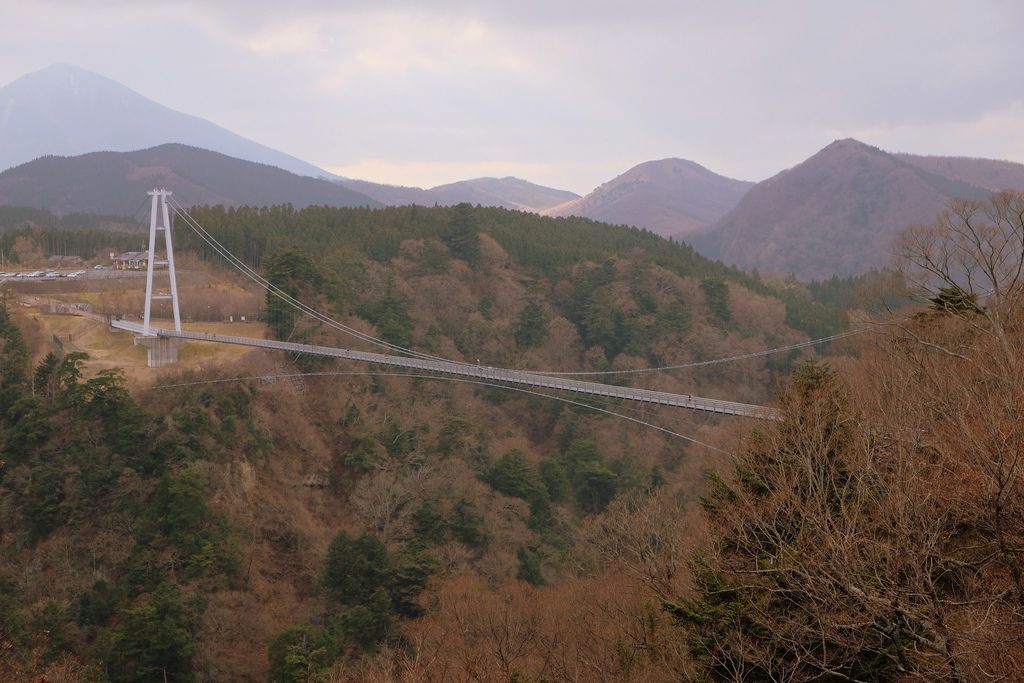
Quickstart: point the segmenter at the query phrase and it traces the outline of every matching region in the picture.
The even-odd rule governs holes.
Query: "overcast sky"
[[[0,84],[55,62],[66,62],[104,74],[174,109],[202,116],[241,134],[341,174],[384,182],[427,186],[480,175],[512,175],[583,193],[641,161],[672,156],[693,159],[718,173],[759,181],[804,159],[834,139],[851,136],[889,150],[1024,160],[1024,3],[1017,0],[842,2],[721,2],[674,0],[371,1],[232,0],[205,2],[115,0],[27,1],[0,0]]]

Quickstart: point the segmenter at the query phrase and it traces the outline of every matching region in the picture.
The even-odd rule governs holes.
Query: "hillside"
[[[96,359],[45,359],[54,334],[68,334],[61,317],[16,306],[16,332],[0,314],[0,402],[0,529],[5,563],[0,570],[0,626],[9,645],[0,651],[0,665],[23,674],[70,680],[103,669],[115,680],[145,679],[146,666],[214,681],[278,676],[295,652],[306,652],[315,670],[334,666],[361,681],[365,657],[414,646],[403,638],[435,617],[436,595],[468,582],[568,586],[587,550],[582,535],[611,505],[664,488],[693,498],[715,450],[586,407],[500,388],[385,375],[326,375],[237,383],[218,380],[297,373],[372,373],[380,369],[254,351],[204,367],[200,361],[151,373],[133,366],[128,387],[109,369],[112,356],[138,364],[129,339],[95,349]],[[350,326],[418,351],[493,366],[601,371],[688,362],[758,350],[807,338],[787,322],[793,303],[740,273],[645,232],[578,219],[555,219],[497,209],[403,207],[382,209],[197,207],[192,214],[222,242],[286,290]],[[646,376],[609,378],[634,385],[765,404],[798,353]],[[721,447],[736,424],[728,419],[598,401],[590,405]],[[240,307],[252,305],[249,287],[179,229],[180,259],[208,269],[218,288],[185,282],[186,311],[203,311],[230,291]],[[272,304],[260,316],[273,336],[358,348],[360,343]],[[98,313],[133,315],[141,309],[141,285],[116,285],[94,294],[87,279],[65,297],[91,302]],[[74,329],[75,344],[113,343],[110,331]],[[608,648],[608,680],[622,680],[627,671]],[[19,240],[46,239],[45,230],[19,234]],[[221,317],[246,310],[221,307]]]
[[[994,191],[1009,189],[1020,191],[1024,189],[1024,164],[1008,161],[978,158],[960,157],[928,156],[901,153],[894,156],[927,172],[968,183],[975,186]]]
[[[711,228],[689,239],[701,252],[742,268],[756,268],[763,272],[793,273],[800,279],[823,279],[832,275],[849,276],[888,264],[889,246],[894,236],[908,225],[931,222],[952,198],[977,199],[987,197],[988,191],[965,182],[930,173],[895,156],[852,139],[835,141],[802,163],[754,186],[734,208]]]
[[[347,178],[335,180],[337,184],[370,197],[381,204],[387,206],[399,206],[410,205],[433,206],[436,202],[428,196],[428,191],[417,187],[390,185],[361,180]]]
[[[602,185],[583,197],[549,209],[545,214],[555,216],[579,216],[610,223],[628,225],[645,228],[665,237],[677,237],[688,234],[710,225],[734,207],[753,184],[718,175],[691,161],[672,158],[642,163]]]
[[[788,679],[943,680],[954,665],[965,681],[1013,673],[1024,649],[1019,545],[1024,536],[1024,483],[1013,447],[1024,439],[1020,254],[1012,254],[996,288],[981,280],[955,298],[941,281],[922,281],[925,308],[842,343],[848,353],[812,360],[808,350],[765,356],[753,352],[806,338],[791,320],[796,282],[781,291],[643,230],[461,204],[453,208],[196,207],[191,216],[279,288],[350,327],[412,350],[480,365],[602,372],[691,364],[670,372],[600,375],[603,381],[776,405],[780,421],[759,422],[402,374],[342,361],[188,343],[177,366],[149,371],[128,336],[108,330],[102,315],[139,315],[142,279],[19,284],[43,295],[92,304],[98,319],[54,314],[11,291],[0,303],[0,669],[14,680],[112,681],[185,680],[355,681],[534,680],[648,683],[719,678],[724,660],[755,678],[769,668]],[[359,347],[359,341],[269,298],[181,230],[184,309],[188,329]],[[1008,236],[1024,235],[1024,193],[978,207],[1001,217]],[[971,266],[987,255],[958,239],[955,224],[927,236]],[[915,638],[880,636],[879,623],[911,624]],[[24,247],[47,238],[44,228],[17,234]],[[95,249],[103,237],[89,231],[75,248]],[[236,322],[264,300],[258,322]],[[742,354],[743,359],[701,366],[700,361]]]
[[[112,80],[84,69],[64,64],[56,64],[17,79],[0,89],[0,171],[45,156],[70,156],[99,151],[131,151],[169,143],[179,143],[208,149],[242,159],[276,166],[301,175],[317,177],[331,175],[311,164],[238,135],[207,120],[179,112],[153,101]]]
[[[40,208],[63,214],[74,212],[129,216],[137,210],[147,191],[157,186],[172,188],[176,200],[186,206],[201,204],[246,205],[267,205],[289,203],[298,208],[315,204],[329,206],[380,206],[371,198],[326,180],[297,175],[272,166],[245,161],[214,152],[178,144],[166,144],[154,148],[130,152],[99,152],[73,157],[44,157],[0,173],[0,204]]]
[[[451,183],[427,189],[379,184],[360,180],[346,179],[337,181],[343,185],[368,196],[388,206],[414,205],[427,206],[447,206],[465,202],[470,204],[535,212],[539,212],[578,197],[575,193],[543,186],[513,177],[498,178],[479,178]]]

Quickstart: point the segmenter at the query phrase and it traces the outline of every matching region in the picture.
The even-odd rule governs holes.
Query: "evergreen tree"
[[[116,682],[183,681],[192,680],[192,660],[196,647],[192,631],[192,618],[182,604],[177,590],[167,582],[159,584],[146,603],[139,607],[125,610],[123,620],[115,635],[111,666],[111,679]]]
[[[297,299],[304,288],[319,286],[321,279],[315,267],[308,257],[293,249],[286,249],[265,260],[266,279],[283,294]],[[299,312],[293,305],[268,289],[266,296],[266,318],[272,334],[277,339],[285,340],[290,339],[294,332]]]
[[[388,553],[382,542],[374,535],[366,533],[354,538],[345,531],[340,531],[329,546],[325,567],[323,583],[333,599],[342,604],[353,605],[364,603],[380,588],[387,586],[391,577]]]
[[[452,532],[456,540],[472,548],[481,548],[486,545],[489,539],[485,529],[483,517],[477,512],[475,506],[470,502],[464,499],[460,499],[453,509],[451,527]]]
[[[588,462],[579,469],[577,476],[576,496],[578,504],[583,511],[589,513],[595,513],[604,510],[615,496],[618,490],[618,477],[614,472],[604,465],[598,462]]]
[[[722,280],[718,278],[709,278],[703,280],[700,286],[704,294],[706,304],[714,319],[721,323],[728,323],[732,317],[728,299],[728,285]]]
[[[672,301],[658,308],[656,316],[656,324],[659,329],[668,332],[674,332],[682,334],[688,331],[690,327],[690,315],[689,310],[684,300],[680,298]]]
[[[45,536],[63,521],[64,513],[60,505],[65,498],[63,476],[59,469],[50,465],[40,465],[32,468],[32,478],[22,504],[23,513],[30,525],[30,529],[33,539],[39,539]]]
[[[389,582],[388,591],[393,609],[396,613],[406,617],[418,617],[423,613],[423,609],[417,601],[435,567],[434,559],[426,552],[407,551],[396,558]]]
[[[548,319],[543,307],[538,300],[531,298],[527,304],[520,313],[517,319],[514,330],[514,337],[518,346],[522,348],[536,347],[542,345],[548,336]]]
[[[35,370],[33,378],[33,391],[45,399],[52,399],[56,393],[56,374],[60,361],[53,352],[49,352],[40,362]]]
[[[2,420],[7,410],[23,394],[27,377],[29,358],[29,354],[20,330],[8,314],[5,297],[0,300],[0,418]]]
[[[519,568],[517,574],[517,578],[535,586],[540,586],[546,583],[542,572],[540,555],[535,551],[524,547],[517,548],[516,554],[519,564]]]
[[[460,203],[454,207],[448,224],[442,235],[442,239],[455,257],[464,260],[473,267],[478,263],[480,254],[478,227],[473,207],[468,203]]]
[[[356,313],[363,318],[377,327],[381,338],[393,344],[405,347],[411,346],[413,342],[412,334],[414,326],[414,322],[408,312],[408,301],[400,292],[396,291],[393,281],[389,278],[385,286],[384,293],[377,298],[365,300],[357,306]]]
[[[358,646],[368,652],[373,652],[378,644],[388,639],[395,631],[396,621],[393,611],[392,601],[386,589],[378,588],[364,603],[347,609],[338,620],[337,626],[343,639]]]
[[[323,631],[308,625],[290,627],[280,632],[271,642],[267,650],[268,659],[270,663],[269,680],[273,683],[301,683],[312,680],[330,664],[333,647],[329,639]]]
[[[529,500],[540,492],[545,491],[543,483],[538,473],[535,465],[527,460],[521,451],[514,449],[505,454],[488,469],[484,477],[485,481],[495,489],[507,495]]]
[[[530,506],[530,516],[528,524],[534,531],[543,532],[551,529],[554,522],[554,516],[548,491],[536,465],[526,460],[520,450],[512,450],[500,458],[485,474],[485,479],[493,488],[506,494],[526,500]]]

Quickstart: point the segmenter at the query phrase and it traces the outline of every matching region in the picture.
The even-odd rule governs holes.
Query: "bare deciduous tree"
[[[918,295],[928,298],[935,296],[941,287],[958,288],[977,298],[994,297],[1005,300],[1018,300],[1024,288],[1024,192],[1003,191],[982,202],[962,200],[955,201],[932,225],[911,227],[904,231],[894,244],[894,254],[897,266]]]
[[[694,592],[672,608],[690,634],[693,651],[712,675],[722,680],[1009,680],[1024,666],[1024,381],[1024,194],[1005,192],[986,202],[957,202],[932,225],[907,229],[895,246],[901,272],[930,310],[895,323],[892,333],[864,343],[859,360],[842,378],[822,368],[804,368],[783,401],[784,421],[752,435],[730,477],[712,478],[706,506],[711,526],[710,542],[694,565]]]

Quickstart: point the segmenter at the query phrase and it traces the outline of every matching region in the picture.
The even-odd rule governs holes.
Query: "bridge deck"
[[[532,373],[510,369],[486,367],[468,364],[412,358],[337,348],[201,332],[178,331],[151,327],[151,331],[159,336],[273,349],[332,357],[377,364],[528,386],[670,406],[694,410],[768,420],[781,419],[778,411],[769,407],[643,389],[631,388]],[[112,327],[142,335],[142,324],[125,321],[111,321]]]

